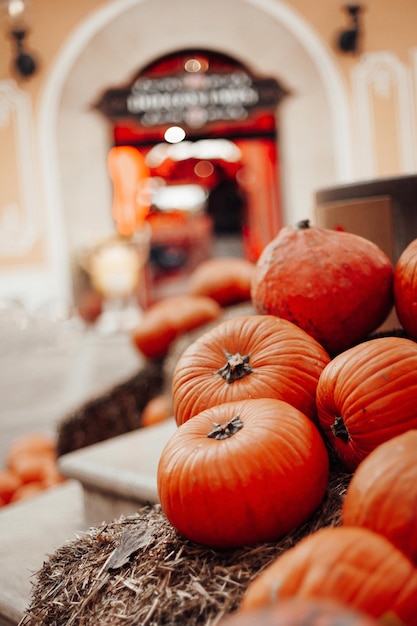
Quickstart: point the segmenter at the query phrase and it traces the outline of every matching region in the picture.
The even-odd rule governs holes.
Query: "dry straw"
[[[135,515],[91,528],[88,532],[66,543],[48,558],[34,580],[31,601],[19,626],[153,626],[216,625],[226,615],[236,610],[250,581],[282,552],[291,547],[303,537],[323,526],[339,525],[341,505],[350,476],[338,470],[331,473],[328,490],[321,506],[307,523],[280,540],[227,551],[218,551],[190,542],[179,535],[166,519],[158,505],[146,506]]]

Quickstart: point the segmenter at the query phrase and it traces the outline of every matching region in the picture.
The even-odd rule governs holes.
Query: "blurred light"
[[[221,159],[230,162],[236,162],[240,161],[242,154],[238,146],[231,141],[226,139],[208,139],[195,142],[184,141],[174,145],[158,144],[151,149],[146,158],[149,167],[157,167],[162,164],[164,160],[168,158],[177,161],[193,158],[204,160]]]
[[[189,59],[185,62],[184,67],[185,71],[192,73],[203,72],[207,71],[209,65],[208,62],[204,59],[190,58],[192,59]]]
[[[194,172],[197,176],[202,178],[206,178],[212,175],[214,171],[214,167],[212,163],[206,160],[202,160],[197,162],[194,168]]]
[[[176,209],[192,211],[198,211],[203,207],[207,197],[207,191],[202,186],[190,184],[188,185],[168,185],[164,187],[160,187],[155,193],[153,200],[154,204],[161,210],[171,210]]]
[[[25,2],[22,0],[9,0],[7,7],[7,9],[10,19],[13,21],[20,19],[22,17],[25,10]]]
[[[168,128],[165,132],[164,137],[165,141],[175,144],[180,142],[185,138],[186,134],[184,130],[180,127],[176,126],[175,126]]]

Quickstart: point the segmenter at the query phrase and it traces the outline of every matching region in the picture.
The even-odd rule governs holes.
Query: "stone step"
[[[34,575],[39,571],[47,557],[68,540],[73,539],[88,528],[85,521],[82,488],[77,481],[69,480],[31,499],[14,503],[2,508],[0,514],[0,626],[17,625],[29,603],[32,587],[35,581]]]
[[[139,429],[61,456],[58,462],[60,472],[67,478],[79,481],[83,489],[85,521],[91,526],[100,524],[104,521],[110,521],[123,515],[127,516],[133,514],[145,504],[158,502],[157,485],[157,468],[160,455],[165,444],[178,427],[173,417],[159,424]]]

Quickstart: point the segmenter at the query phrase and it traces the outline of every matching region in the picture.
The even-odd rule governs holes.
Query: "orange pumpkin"
[[[172,390],[174,413],[177,423],[181,424],[208,407],[244,398],[277,398],[290,403],[313,420],[316,415],[315,397],[317,382],[321,372],[330,359],[323,347],[305,332],[290,322],[273,316],[248,315],[236,317],[222,322],[196,339],[180,356],[173,373]]]
[[[144,408],[141,415],[141,425],[145,427],[157,424],[170,418],[173,416],[172,399],[170,395],[166,393],[155,396],[149,401]]]
[[[13,440],[8,449],[6,461],[9,461],[15,457],[22,453],[48,454],[55,455],[56,451],[56,444],[54,439],[50,436],[42,433],[35,432],[31,432],[20,436]]]
[[[150,306],[143,314],[137,326],[132,333],[132,339],[135,346],[145,357],[152,359],[160,358],[165,356],[174,340],[180,333],[188,331],[218,318],[222,311],[220,305],[211,298],[204,296],[183,295],[167,297]]]
[[[417,596],[417,571],[409,559],[384,537],[367,529],[341,526],[323,528],[307,536],[292,548],[283,553],[256,578],[248,587],[241,604],[241,610],[249,610],[291,597],[327,599],[343,602],[376,618],[392,618],[392,622],[409,626],[417,626],[416,600]]]
[[[417,445],[417,430],[410,430],[380,445],[364,459],[354,473],[347,490],[342,511],[342,520],[344,525],[360,526],[368,528],[385,536],[417,565],[417,465],[416,461]]]
[[[319,423],[324,434],[333,446],[347,469],[352,472],[364,458],[380,444],[410,429],[417,428],[417,415],[415,398],[417,393],[417,344],[409,339],[397,337],[380,337],[359,344],[336,356],[323,370],[318,381],[316,399]]]
[[[28,483],[38,481],[43,481],[48,474],[49,476],[56,463],[55,457],[48,453],[47,454],[31,453],[22,453],[10,460],[8,467],[12,471],[20,478],[23,483]]]
[[[33,481],[22,485],[16,490],[12,497],[11,502],[12,503],[25,500],[30,499],[38,495],[44,491],[48,489],[48,485],[42,481]]]
[[[227,403],[210,408],[180,426],[165,446],[160,457],[157,475],[158,493],[162,509],[169,521],[182,535],[195,542],[218,548],[237,547],[282,536],[308,519],[322,501],[328,482],[329,465],[327,451],[316,426],[302,413],[287,403],[274,399],[262,398]]]
[[[219,621],[218,626],[348,626],[381,626],[380,622],[363,613],[353,609],[347,605],[333,601],[302,598],[292,598],[285,600],[279,601],[274,604],[243,612],[239,611]]]
[[[396,264],[394,274],[394,303],[398,319],[403,327],[412,338],[417,339],[417,238],[409,244],[401,254]]]
[[[0,498],[1,502],[0,506],[4,506],[10,502],[14,494],[21,485],[22,481],[20,477],[15,473],[8,469],[0,470]]]
[[[251,300],[251,282],[255,269],[255,265],[251,262],[243,258],[223,257],[215,257],[207,260],[199,264],[190,276],[189,283],[189,293],[196,295],[204,295],[212,298],[219,303],[223,307],[242,302]]]
[[[297,324],[323,345],[328,352],[333,355],[344,350],[364,338],[384,322],[393,307],[393,269],[390,259],[376,244],[355,234],[311,226],[307,220],[294,227],[285,227],[280,230],[276,238],[267,245],[258,260],[252,286],[252,302],[257,313],[277,315]]]

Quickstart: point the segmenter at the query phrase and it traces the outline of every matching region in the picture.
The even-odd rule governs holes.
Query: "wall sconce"
[[[338,48],[345,53],[355,53],[358,49],[358,43],[360,31],[359,24],[359,16],[361,9],[360,5],[349,4],[344,7],[351,19],[351,27],[340,32],[337,42]]]
[[[9,35],[13,43],[13,62],[12,66],[14,71],[22,78],[29,78],[38,70],[38,64],[35,57],[26,49],[25,44],[29,30],[28,25],[28,11],[27,0],[7,0],[3,3],[6,12],[9,29]]]

